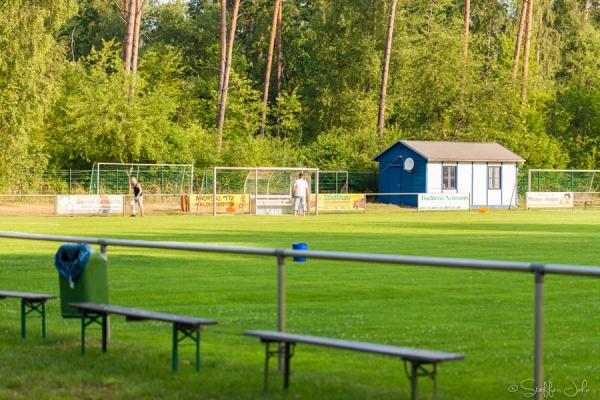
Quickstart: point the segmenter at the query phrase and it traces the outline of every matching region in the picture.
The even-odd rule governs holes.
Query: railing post
[[[110,315],[106,315],[104,320],[103,323],[103,328],[105,331],[105,335],[103,334],[105,338],[105,340],[109,340],[111,337],[110,319]],[[107,255],[107,251],[108,245],[102,241],[100,243],[100,251],[102,255],[106,257]]]
[[[544,264],[533,264],[532,268],[535,274],[535,318],[534,357],[534,382],[536,390],[535,395],[535,400],[542,400],[544,397],[543,387],[544,389],[544,359],[543,348],[544,326]]]
[[[285,311],[285,258],[282,254],[278,254],[277,257],[278,279],[278,331],[285,332],[286,328]],[[283,351],[280,351],[279,358],[279,371],[283,371],[283,368],[285,360]],[[280,345],[280,350],[283,350],[282,345]]]

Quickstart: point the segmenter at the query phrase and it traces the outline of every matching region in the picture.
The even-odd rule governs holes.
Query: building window
[[[456,190],[456,171],[457,167],[455,166],[443,166],[443,186],[442,186],[444,190]]]
[[[501,167],[499,166],[488,166],[488,189],[491,190],[497,190],[501,189]]]

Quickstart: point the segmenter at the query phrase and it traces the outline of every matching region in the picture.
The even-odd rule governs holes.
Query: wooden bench
[[[82,346],[81,355],[85,354],[85,331],[88,326],[95,323],[101,325],[102,329],[102,351],[107,352],[107,340],[108,332],[107,315],[112,314],[121,315],[126,317],[126,321],[139,321],[150,320],[166,322],[173,324],[172,335],[172,368],[174,372],[178,370],[178,344],[185,339],[188,338],[195,342],[196,348],[196,370],[200,372],[200,333],[202,326],[218,324],[215,320],[211,320],[179,315],[136,309],[104,304],[84,303],[70,303],[70,305],[81,312],[81,340]]]
[[[26,339],[26,317],[27,315],[35,312],[41,315],[42,325],[42,338],[46,338],[46,312],[45,305],[47,300],[56,298],[55,295],[42,294],[22,292],[4,291],[0,291],[0,299],[11,298],[17,298],[21,299],[21,337]]]
[[[464,359],[464,355],[460,354],[416,349],[410,348],[334,339],[271,331],[246,331],[245,335],[259,338],[266,348],[264,379],[264,391],[268,393],[269,358],[277,354],[283,357],[283,389],[288,389],[290,376],[290,361],[294,353],[295,345],[299,343],[341,349],[398,357],[403,360],[405,373],[411,384],[411,399],[416,400],[418,395],[418,377],[427,376],[433,380],[434,398],[436,391],[436,376],[438,363]],[[272,352],[269,348],[272,343],[278,344],[278,348]],[[427,369],[426,365],[432,365],[431,369]],[[406,364],[410,362],[410,369]]]

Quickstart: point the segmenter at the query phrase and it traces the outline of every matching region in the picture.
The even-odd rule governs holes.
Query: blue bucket
[[[308,244],[306,243],[293,243],[292,246],[293,250],[304,250],[304,251],[308,250]],[[294,257],[293,260],[295,262],[306,262],[308,258],[304,257]]]

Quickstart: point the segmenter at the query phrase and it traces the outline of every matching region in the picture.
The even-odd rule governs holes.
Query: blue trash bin
[[[308,244],[306,243],[293,243],[292,246],[293,250],[304,250],[304,251],[308,250]],[[293,260],[295,262],[306,262],[308,258],[304,257],[294,257]]]

